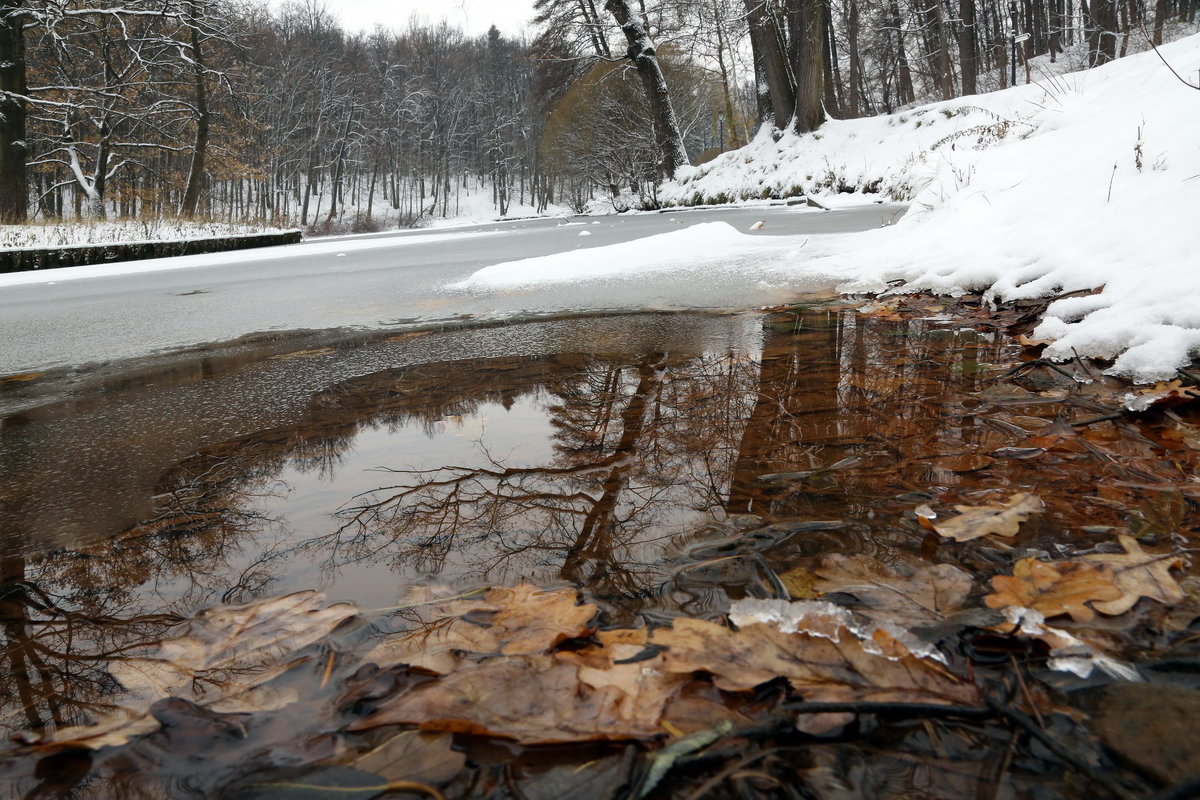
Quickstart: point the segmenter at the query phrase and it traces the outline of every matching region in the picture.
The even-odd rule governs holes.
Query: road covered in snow
[[[755,307],[785,301],[797,292],[829,287],[830,279],[786,269],[788,253],[802,250],[812,238],[882,227],[900,217],[903,207],[866,203],[837,211],[780,206],[544,220],[474,226],[455,230],[405,232],[330,239],[279,248],[5,275],[0,276],[0,375],[139,357],[261,332],[420,325],[470,317],[484,319],[615,310]],[[516,262],[536,283],[486,279],[487,269],[503,273]],[[558,279],[538,267],[546,258],[557,264]],[[780,266],[776,270],[758,266],[764,258]]]

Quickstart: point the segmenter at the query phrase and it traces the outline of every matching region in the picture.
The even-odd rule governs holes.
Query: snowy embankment
[[[1200,350],[1200,91],[1183,84],[1152,51],[1093,69],[985,95],[962,98],[888,116],[827,123],[818,133],[775,140],[763,133],[748,147],[725,155],[663,190],[662,197],[679,203],[761,196],[765,188],[868,189],[911,201],[910,211],[894,226],[866,233],[776,241],[773,249],[733,230],[704,232],[690,242],[686,231],[642,241],[636,253],[598,250],[587,254],[590,264],[609,263],[604,274],[633,276],[642,270],[727,265],[739,237],[766,274],[827,275],[847,291],[886,290],[889,281],[904,280],[898,291],[983,292],[999,300],[1049,296],[1104,287],[1098,294],[1054,301],[1034,336],[1054,340],[1047,356],[1064,359],[1078,354],[1115,361],[1109,372],[1145,382],[1169,377]],[[498,265],[476,274],[461,286],[479,288],[556,281],[579,273],[576,253],[559,257]],[[1180,75],[1195,77],[1200,69],[1200,34],[1161,48],[1162,55]]]

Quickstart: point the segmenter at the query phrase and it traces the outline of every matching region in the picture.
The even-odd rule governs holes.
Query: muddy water
[[[408,335],[332,345],[197,360],[105,380],[100,387],[39,398],[25,386],[0,424],[0,519],[3,523],[3,586],[23,588],[23,600],[0,599],[6,634],[0,720],[9,731],[77,724],[119,691],[103,670],[109,655],[158,638],[178,617],[202,607],[312,587],[367,609],[392,605],[403,586],[426,581],[472,586],[529,579],[541,585],[574,584],[616,623],[719,612],[735,597],[779,594],[778,574],[830,552],[866,552],[901,568],[944,557],[912,512],[918,505],[983,502],[1018,486],[1042,488],[1049,512],[1022,530],[1022,545],[1053,551],[1068,533],[1078,545],[1118,524],[1152,535],[1179,525],[1192,485],[1155,476],[1172,469],[1165,445],[1144,436],[1114,435],[1112,424],[1072,428],[1097,405],[1056,372],[1017,384],[1001,377],[1021,356],[1007,338],[931,318],[896,321],[832,307],[789,316],[646,315],[546,322],[495,329]],[[987,571],[988,549],[955,553],[959,562]],[[1080,480],[1083,474],[1119,481],[1102,493]]]

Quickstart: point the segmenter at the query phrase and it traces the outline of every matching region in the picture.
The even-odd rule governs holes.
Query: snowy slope
[[[1143,381],[1166,378],[1200,352],[1200,92],[1181,83],[1152,51],[1101,67],[1003,91],[938,103],[891,116],[827,123],[818,133],[775,140],[763,133],[751,145],[686,174],[661,195],[679,203],[755,197],[771,191],[865,188],[912,200],[910,211],[895,226],[867,233],[815,238],[758,254],[759,267],[776,275],[783,266],[798,274],[835,276],[847,290],[885,290],[888,280],[906,280],[900,291],[983,292],[1001,299],[1044,296],[1104,286],[1099,295],[1055,301],[1034,337],[1058,340],[1047,350],[1050,357],[1069,358],[1075,353],[1116,360],[1110,372]],[[613,253],[611,261],[629,271],[664,269],[680,262],[718,266],[728,261],[729,235],[715,254],[710,251],[714,231],[685,249],[679,241],[643,241],[642,257],[630,265],[627,253]],[[477,285],[537,282],[570,269],[541,260],[536,263],[515,262],[490,268]],[[1161,48],[1162,56],[1183,76],[1200,72],[1200,34]]]

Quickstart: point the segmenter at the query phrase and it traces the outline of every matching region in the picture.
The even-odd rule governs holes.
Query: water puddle
[[[11,413],[0,421],[3,622],[6,635],[0,721],[8,734],[76,725],[120,696],[105,667],[113,656],[162,637],[179,618],[207,606],[313,588],[363,609],[387,608],[415,584],[576,586],[617,625],[720,613],[736,598],[779,595],[779,576],[831,553],[870,555],[899,570],[950,558],[913,510],[925,505],[978,504],[1010,495],[1015,487],[1038,487],[1048,509],[1021,532],[1021,546],[1049,553],[1111,538],[1112,528],[1137,529],[1150,543],[1179,529],[1199,495],[1195,453],[1151,431],[1087,421],[1101,405],[1053,370],[1004,376],[1023,357],[1010,338],[934,319],[896,319],[833,306],[783,316],[665,314],[541,322],[493,329],[410,335],[215,361],[201,359]],[[953,554],[964,567],[991,572],[993,551],[982,547]],[[136,767],[109,766],[109,778]]]

